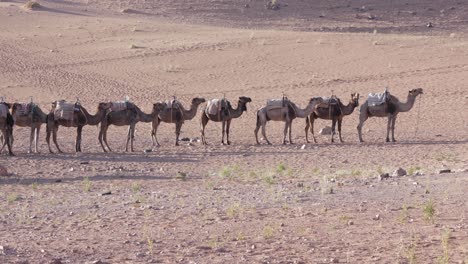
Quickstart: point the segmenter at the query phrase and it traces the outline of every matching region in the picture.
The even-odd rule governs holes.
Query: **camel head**
[[[158,102],[154,104],[153,105],[153,112],[158,113],[165,109],[167,106],[168,105],[164,102]]]
[[[311,105],[315,106],[319,104],[323,103],[323,98],[321,97],[312,97],[309,102],[309,105]]]
[[[192,101],[192,105],[199,105],[205,102],[206,100],[203,98],[195,97],[197,98],[193,98]]]
[[[247,110],[246,104],[252,101],[251,98],[242,96],[240,97],[239,98],[239,104],[242,105],[242,109],[240,110],[244,111],[248,111]]]
[[[108,103],[100,102],[98,105],[98,111],[105,111],[111,108],[112,106],[112,102],[106,102]]]
[[[350,104],[351,104],[355,107],[359,106],[359,97],[360,97],[359,93],[352,93],[351,96]]]
[[[415,88],[417,89],[413,89],[409,91],[409,96],[413,96],[415,97],[420,94],[423,94],[423,89],[421,88]]]

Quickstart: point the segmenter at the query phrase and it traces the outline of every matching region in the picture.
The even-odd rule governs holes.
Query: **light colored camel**
[[[173,102],[172,107],[167,107],[159,113],[158,118],[152,122],[152,136],[153,146],[160,145],[157,139],[157,129],[161,122],[171,123],[175,123],[176,127],[175,129],[176,137],[176,141],[175,145],[178,146],[179,137],[182,126],[185,120],[190,120],[194,118],[197,112],[199,105],[205,102],[205,98],[197,98],[192,99],[191,105],[189,110],[185,110],[181,104],[177,101]]]
[[[305,130],[306,140],[309,144],[308,133],[309,126],[313,139],[314,143],[317,143],[314,133],[314,122],[317,118],[328,120],[332,120],[332,127],[331,142],[334,142],[334,139],[336,123],[338,123],[338,128],[339,138],[341,143],[343,142],[341,132],[342,121],[344,116],[352,114],[354,110],[359,104],[359,94],[355,93],[351,93],[351,98],[348,105],[344,105],[339,98],[335,97],[330,98],[328,103],[320,105],[306,118],[306,125]]]
[[[140,110],[137,106],[131,103],[127,103],[127,109],[119,111],[114,111],[110,112],[106,115],[101,123],[101,128],[99,134],[99,141],[101,145],[104,152],[108,152],[107,151],[103,143],[104,142],[108,150],[112,151],[109,146],[107,142],[107,130],[110,125],[121,126],[129,126],[127,138],[125,151],[128,151],[128,146],[130,141],[130,148],[133,153],[134,150],[133,145],[134,139],[135,127],[137,122],[151,122],[157,119],[159,112],[166,107],[166,103],[157,103],[153,105],[153,109],[151,114],[146,114]]]
[[[14,156],[14,153],[12,152],[13,136],[13,131],[14,121],[12,116],[9,111],[10,107],[11,109],[11,104],[3,102],[0,102],[0,107],[2,107],[6,108],[6,112],[7,112],[5,117],[0,117],[0,131],[2,132],[2,136],[0,141],[1,143],[0,153],[2,152],[5,146],[7,146],[9,156]]]
[[[57,102],[52,103],[52,108],[47,118],[47,131],[46,140],[49,148],[49,152],[53,153],[50,143],[50,137],[52,133],[54,143],[59,153],[63,153],[62,152],[57,142],[57,133],[59,126],[70,127],[77,127],[77,135],[75,143],[75,152],[81,152],[81,146],[82,130],[83,126],[88,125],[98,125],[101,121],[112,104],[110,103],[99,103],[96,114],[94,115],[89,114],[87,110],[82,106],[78,104],[80,111],[73,113],[73,120],[67,120],[61,119],[55,120],[54,112]]]
[[[205,134],[205,128],[207,124],[210,120],[214,122],[222,122],[222,143],[224,146],[224,137],[226,133],[226,144],[230,146],[229,135],[230,126],[232,119],[240,117],[244,111],[247,111],[247,106],[246,108],[247,103],[252,102],[251,98],[242,96],[243,97],[239,97],[237,109],[233,109],[230,102],[226,100],[222,103],[226,105],[221,109],[219,109],[218,113],[214,115],[208,113],[206,107],[204,110],[201,117],[201,134],[202,142],[205,146],[207,144]]]
[[[20,104],[14,103],[12,107],[12,114],[14,121],[15,125],[21,127],[31,127],[30,138],[29,153],[33,152],[32,148],[34,140],[34,152],[38,153],[38,146],[39,134],[42,124],[47,123],[47,114],[42,111],[39,106],[33,103],[29,103],[28,106],[30,108],[30,112],[26,115],[21,114],[19,110],[24,105]]]
[[[407,112],[411,110],[415,102],[417,96],[424,93],[422,88],[416,88],[418,89],[413,89],[408,92],[407,101],[404,103],[400,102],[395,96],[389,94],[386,102],[382,104],[374,106],[370,106],[367,100],[360,108],[360,112],[359,123],[357,127],[359,139],[360,142],[363,142],[362,135],[362,128],[365,121],[370,117],[388,117],[387,130],[386,142],[390,142],[389,135],[391,129],[392,136],[392,141],[395,142],[394,134],[395,124],[397,116],[400,112]]]
[[[293,144],[292,140],[291,131],[292,121],[296,118],[304,118],[310,115],[317,105],[323,102],[323,99],[319,97],[314,97],[310,99],[310,101],[305,109],[301,109],[294,104],[290,101],[286,99],[283,107],[271,107],[265,106],[261,108],[257,111],[257,121],[255,131],[255,136],[257,144],[260,144],[258,138],[258,132],[260,127],[262,127],[262,133],[263,137],[270,146],[271,142],[267,139],[265,130],[267,122],[271,120],[274,121],[281,121],[285,122],[284,134],[282,143],[286,145],[286,137],[289,130],[289,143]]]

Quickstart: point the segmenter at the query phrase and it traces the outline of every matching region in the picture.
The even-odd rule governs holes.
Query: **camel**
[[[171,123],[175,123],[176,127],[176,141],[175,145],[179,147],[179,137],[182,126],[185,120],[190,120],[194,118],[196,114],[199,105],[205,102],[205,99],[196,97],[192,99],[191,105],[189,110],[185,110],[184,108],[178,101],[174,100],[169,103],[166,108],[162,110],[159,114],[157,119],[152,122],[152,136],[153,146],[160,146],[160,145],[157,139],[157,129],[161,122]]]
[[[323,99],[319,97],[314,97],[310,99],[309,103],[305,109],[301,109],[294,104],[286,98],[283,98],[283,105],[270,107],[268,104],[257,111],[257,121],[255,131],[254,130],[257,144],[260,144],[258,138],[258,131],[261,125],[262,129],[262,133],[263,137],[269,145],[271,145],[270,141],[267,139],[265,129],[267,122],[271,120],[276,121],[281,121],[285,122],[284,134],[282,143],[286,145],[286,137],[289,129],[289,143],[293,144],[291,135],[291,131],[292,121],[296,118],[304,118],[310,115],[318,104],[322,103]]]
[[[225,105],[220,109],[218,109],[217,114],[213,115],[208,112],[208,109],[205,109],[201,117],[201,134],[202,142],[205,146],[207,144],[205,134],[205,128],[210,119],[212,122],[222,122],[222,140],[221,142],[224,146],[224,137],[226,132],[226,142],[228,146],[232,143],[229,140],[229,134],[230,126],[232,119],[240,117],[244,111],[247,111],[247,106],[246,108],[247,103],[253,101],[248,97],[240,96],[238,101],[238,105],[236,109],[233,109],[230,102],[224,99],[218,102]]]
[[[1,142],[2,142],[0,150],[0,154],[2,151],[6,145],[8,149],[8,153],[10,156],[14,156],[14,153],[12,152],[13,136],[13,132],[14,120],[12,116],[9,111],[10,107],[11,109],[11,104],[3,102],[0,102],[0,131],[2,132]],[[2,111],[5,115],[1,115]]]
[[[128,125],[129,127],[127,138],[125,151],[127,152],[129,143],[130,141],[131,149],[130,147],[132,153],[134,150],[133,146],[135,127],[137,122],[151,122],[157,119],[159,112],[163,110],[167,105],[164,103],[155,103],[153,106],[153,110],[151,114],[146,114],[140,110],[137,106],[131,103],[127,103],[127,106],[125,110],[117,111],[112,111],[107,114],[104,119],[101,123],[101,129],[99,133],[99,141],[101,145],[104,152],[108,152],[107,151],[103,143],[103,140],[109,152],[112,151],[109,146],[107,142],[107,130],[110,125],[120,126],[124,126]]]
[[[395,124],[397,116],[400,112],[407,112],[411,110],[414,104],[415,100],[418,95],[423,94],[423,89],[421,88],[411,89],[408,93],[407,100],[405,103],[400,102],[395,96],[388,94],[387,99],[385,102],[379,105],[372,106],[368,104],[368,99],[360,108],[360,112],[359,123],[357,127],[359,138],[359,142],[363,142],[362,135],[362,128],[365,121],[370,117],[388,117],[386,142],[390,142],[389,135],[391,129],[392,136],[392,142],[395,142],[394,134]]]
[[[305,128],[306,142],[310,143],[308,136],[308,131],[309,127],[312,134],[313,139],[314,143],[317,143],[314,133],[314,122],[317,118],[328,120],[332,120],[332,128],[331,141],[333,144],[334,139],[336,123],[338,122],[338,130],[340,142],[343,143],[341,132],[342,121],[344,116],[352,114],[354,110],[359,104],[359,94],[355,93],[351,93],[351,98],[348,105],[344,105],[339,98],[335,97],[329,98],[327,103],[317,106],[315,110],[306,118],[306,126]]]
[[[59,126],[70,127],[77,127],[77,135],[75,143],[75,152],[81,152],[81,146],[82,130],[83,126],[88,125],[98,125],[101,121],[104,118],[105,114],[112,105],[111,103],[99,103],[96,114],[94,115],[89,114],[87,110],[77,102],[74,107],[80,110],[78,111],[74,111],[72,120],[59,119],[55,120],[54,111],[59,101],[57,101],[52,103],[52,108],[47,118],[47,131],[46,140],[49,148],[49,152],[53,153],[50,143],[50,137],[52,133],[54,143],[59,153],[63,153],[62,152],[57,142],[57,133]]]
[[[14,121],[15,125],[21,127],[31,127],[30,140],[30,144],[28,154],[33,152],[32,148],[34,140],[35,146],[34,152],[38,153],[38,144],[39,134],[42,124],[47,123],[47,115],[40,109],[38,105],[31,102],[32,103],[26,104],[22,104],[14,103],[12,107],[12,114]],[[26,106],[28,109],[26,113],[22,108]]]

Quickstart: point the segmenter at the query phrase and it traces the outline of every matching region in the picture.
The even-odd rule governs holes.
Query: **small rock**
[[[60,179],[55,180],[56,183],[59,183],[63,181]]]
[[[184,137],[185,138],[181,138],[180,141],[190,141],[190,138]]]
[[[55,259],[51,261],[50,264],[62,264],[63,262],[62,263],[61,259]]]
[[[80,164],[85,165],[89,164],[89,162],[87,161],[82,161],[84,162],[80,162]]]
[[[447,173],[451,173],[451,169],[441,169],[441,171],[440,169],[438,173],[440,174]]]
[[[331,127],[327,126],[323,128],[319,131],[320,136],[321,135],[331,135],[332,131]]]
[[[406,170],[402,169],[403,168],[398,168],[398,169],[394,171],[392,175],[393,177],[397,177],[397,176],[399,177],[407,175],[407,174]]]
[[[414,176],[420,176],[425,175],[420,171],[416,171],[414,174]]]
[[[103,196],[107,195],[111,195],[113,193],[110,191],[106,191],[108,192],[105,192],[99,195]]]
[[[8,172],[6,168],[4,166],[0,165],[0,176],[8,176]]]
[[[147,153],[151,153],[152,151],[152,149],[146,149],[142,152]]]
[[[330,261],[330,263],[339,263],[339,260],[336,258],[331,258]]]
[[[137,258],[142,258],[146,256],[146,254],[142,252],[138,253],[135,255]]]
[[[73,172],[74,170],[73,166],[72,168],[69,169],[70,172]]]
[[[298,184],[297,182],[297,187],[302,188],[304,187],[304,183],[300,182]]]
[[[378,214],[374,216],[373,219],[374,220],[380,220],[380,215]]]
[[[190,141],[191,143],[200,142],[201,140],[197,137],[193,138],[191,138]]]
[[[426,27],[431,28],[433,27],[433,25],[430,21],[429,23],[427,23]]]
[[[253,251],[256,247],[254,243],[251,247],[251,248]]]
[[[390,177],[389,173],[383,173],[379,175],[380,179],[381,180],[388,179]]]
[[[354,224],[355,223],[351,220],[349,220],[347,224],[350,226]]]
[[[303,150],[307,147],[306,146],[305,144],[301,146],[302,151]]]
[[[251,6],[249,4],[245,4],[244,6],[245,8],[249,8]]]

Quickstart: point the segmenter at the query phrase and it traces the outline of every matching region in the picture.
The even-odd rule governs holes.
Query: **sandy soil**
[[[92,112],[99,102],[129,98],[146,112],[150,112],[153,103],[176,95],[187,107],[193,97],[219,98],[225,95],[235,106],[238,96],[252,97],[247,112],[232,122],[230,147],[221,145],[221,124],[210,122],[207,127],[208,147],[196,142],[174,147],[174,125],[162,124],[157,134],[162,146],[147,154],[142,151],[151,148],[150,124],[137,124],[136,153],[124,153],[126,127],[109,128],[109,143],[116,153],[103,153],[97,139],[98,127],[84,127],[83,153],[73,154],[75,129],[60,127],[58,141],[66,154],[48,154],[43,125],[40,141],[41,154],[28,154],[29,128],[15,128],[15,158],[1,154],[0,164],[11,174],[0,178],[0,263],[80,263],[89,262],[132,263],[424,263],[468,263],[467,183],[468,145],[467,77],[468,73],[468,5],[462,1],[376,1],[312,1],[280,1],[280,10],[265,10],[265,1],[41,1],[42,9],[26,10],[20,1],[0,1],[0,95],[10,102],[26,102],[31,97],[47,112],[53,99],[79,100]],[[360,93],[364,102],[369,92],[381,92],[386,87],[404,101],[409,89],[420,87],[425,90],[411,111],[399,115],[396,128],[397,143],[385,143],[386,119],[372,118],[365,123],[363,144],[357,144],[358,110],[345,118],[343,124],[344,143],[329,144],[329,136],[318,136],[318,144],[305,144],[304,119],[293,122],[293,145],[281,145],[283,123],[269,122],[267,132],[273,145],[255,145],[254,131],[257,111],[270,98],[280,98],[283,93],[303,108],[311,97],[337,95],[347,102],[354,91]],[[194,119],[184,123],[181,138],[199,138],[199,112]],[[415,175],[380,180],[379,174],[393,171],[400,167]],[[330,121],[317,120],[315,134]],[[438,174],[443,167],[451,169],[452,173]]]

